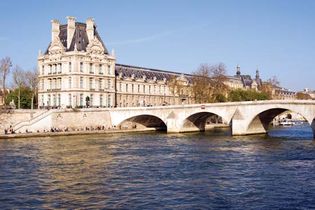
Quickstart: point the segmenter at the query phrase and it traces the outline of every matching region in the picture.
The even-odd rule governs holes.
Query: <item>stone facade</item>
[[[138,67],[120,64],[116,64],[116,58],[113,52],[109,54],[96,29],[96,26],[93,19],[89,18],[85,23],[76,23],[74,17],[67,17],[68,21],[66,25],[60,25],[59,21],[52,19],[52,38],[48,48],[44,54],[40,53],[38,57],[39,81],[39,107],[106,107],[149,106],[190,103],[194,102],[186,91],[180,92],[176,90],[171,90],[168,84],[173,79],[184,84],[188,87],[191,84],[189,79],[190,75],[167,71]]]
[[[74,107],[85,106],[90,106],[111,107],[115,106],[115,65],[116,59],[113,53],[109,54],[105,46],[99,36],[93,19],[88,19],[85,24],[81,23],[76,23],[74,17],[68,17],[68,21],[67,25],[60,25],[57,20],[52,20],[52,39],[48,48],[44,54],[40,53],[38,58],[39,80],[39,106],[53,106],[57,107],[62,106]]]

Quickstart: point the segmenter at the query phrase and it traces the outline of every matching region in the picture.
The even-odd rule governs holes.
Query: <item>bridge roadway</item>
[[[127,121],[139,123],[147,127],[158,127],[165,126],[169,133],[176,132],[205,131],[206,119],[212,115],[217,115],[221,117],[225,123],[230,125],[232,129],[232,135],[246,135],[251,134],[266,133],[269,125],[273,118],[285,111],[292,111],[299,114],[304,117],[311,126],[314,134],[315,126],[315,101],[303,100],[271,100],[267,101],[259,101],[237,102],[203,104],[181,105],[172,106],[150,107],[118,108],[111,110],[111,117],[113,125],[119,125],[122,123]]]
[[[109,109],[101,108],[94,108],[74,110],[69,109],[65,110],[51,110],[32,119],[26,122],[21,122],[14,126],[16,131],[35,130],[52,127],[56,127],[60,126],[67,127],[73,127],[74,124],[78,125],[84,123],[85,126],[91,126],[97,123],[102,124],[107,123],[111,126],[118,127],[126,123],[136,124],[147,127],[159,129],[166,129],[168,133],[177,132],[205,131],[206,120],[213,115],[220,116],[225,123],[231,126],[232,135],[242,135],[264,133],[268,131],[268,126],[274,117],[285,111],[293,111],[303,116],[310,125],[314,134],[315,126],[315,101],[303,100],[271,100],[269,101],[259,101],[237,102],[201,104],[167,106],[145,107],[136,107],[114,108]]]

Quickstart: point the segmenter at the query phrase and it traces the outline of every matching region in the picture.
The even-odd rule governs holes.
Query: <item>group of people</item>
[[[120,129],[120,127],[112,126],[103,126],[99,125],[101,126],[96,126],[73,128],[66,127],[64,128],[51,127],[50,129],[45,129],[41,131],[39,130],[36,131],[36,133],[46,133],[53,132],[51,133],[60,132],[71,132],[82,131],[80,132],[89,131],[96,131],[109,130]],[[9,129],[4,129],[4,134],[14,134],[16,133],[13,128],[11,124]],[[23,133],[34,133],[34,132],[27,129]],[[18,133],[22,133],[23,132],[19,131]]]
[[[4,129],[4,133],[7,134],[15,134],[15,132],[11,124],[10,126],[7,130],[7,128]]]

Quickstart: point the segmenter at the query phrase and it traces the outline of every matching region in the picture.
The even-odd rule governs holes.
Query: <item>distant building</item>
[[[241,84],[242,84],[242,88],[247,89],[253,89],[258,90],[262,85],[262,80],[260,78],[259,71],[257,68],[256,72],[255,79],[251,79],[253,78],[249,75],[245,75],[241,74],[240,67],[241,66],[237,65],[236,70],[236,75],[234,77],[240,80]]]

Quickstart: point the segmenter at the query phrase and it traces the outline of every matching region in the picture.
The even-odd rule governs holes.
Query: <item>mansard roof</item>
[[[74,51],[75,46],[75,44],[78,51],[86,51],[86,47],[88,46],[89,42],[88,37],[86,31],[86,24],[84,23],[76,22],[75,25],[75,30],[69,49],[66,49],[67,53],[69,51]],[[67,48],[67,24],[63,24],[65,25],[60,25],[59,30],[60,28],[59,38],[64,47]],[[94,33],[95,37],[99,40],[104,48],[105,55],[106,54],[108,54],[108,51],[100,36],[97,31],[95,25],[94,27]],[[46,54],[48,54],[48,50],[51,44],[52,43],[50,43],[45,53]]]
[[[156,69],[141,67],[128,65],[120,64],[116,64],[115,67],[116,72],[116,76],[122,74],[123,77],[130,77],[134,76],[135,79],[142,79],[144,75],[147,79],[151,79],[151,80],[155,78],[158,80],[164,80],[164,78],[169,81],[172,77],[176,76],[179,77],[183,75],[190,83],[192,75],[188,74],[186,74],[170,71]]]

